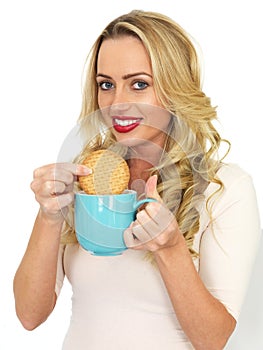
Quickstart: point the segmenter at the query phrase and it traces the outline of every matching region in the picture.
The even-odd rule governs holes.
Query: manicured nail
[[[77,168],[78,172],[79,172],[85,175],[88,175],[92,173],[92,169],[89,168],[84,165],[78,165]]]

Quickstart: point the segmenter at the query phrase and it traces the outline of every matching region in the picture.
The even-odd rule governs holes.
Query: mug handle
[[[138,210],[139,207],[143,204],[153,202],[157,202],[157,200],[152,198],[146,198],[142,200],[139,200],[139,201],[135,203],[134,208],[134,210]]]

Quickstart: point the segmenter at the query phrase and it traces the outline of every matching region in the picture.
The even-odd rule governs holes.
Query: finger
[[[129,248],[138,248],[145,244],[143,243],[145,242],[140,241],[135,235],[133,231],[133,228],[130,226],[124,231],[123,236],[124,241],[126,246]],[[147,237],[146,240],[147,242],[149,239],[149,237]]]
[[[65,183],[60,181],[47,181],[44,183],[43,190],[42,194],[48,196],[52,195],[52,196],[64,193],[67,187]]]
[[[147,242],[158,237],[168,229],[172,221],[174,220],[174,216],[166,207],[159,203],[150,203],[154,205],[148,204],[145,209],[137,214],[136,218],[136,222],[138,225],[133,228],[133,232],[138,239],[142,241]],[[147,240],[147,236],[149,237]]]
[[[59,195],[61,196],[51,197],[47,200],[42,201],[40,205],[41,205],[41,207],[44,211],[53,214],[51,213],[56,213],[69,205],[73,202],[74,198],[74,195],[71,191],[70,193]]]
[[[128,227],[123,233],[123,238],[125,245],[129,248],[130,248],[134,246],[134,238],[133,236],[131,227]]]
[[[52,169],[51,174],[47,174],[45,178],[45,175],[43,178],[51,179],[50,178],[52,175],[54,180],[54,182],[61,182],[65,184],[65,185],[69,185],[73,183],[75,179],[73,173],[64,168],[58,167],[57,166],[54,170],[54,174]]]
[[[57,163],[53,164],[49,164],[38,168],[34,170],[33,176],[34,178],[41,177],[48,173],[54,169],[63,169],[69,172],[74,175],[79,176],[83,175],[81,176],[87,175],[92,173],[92,170],[85,166],[80,164],[66,163]]]
[[[139,223],[135,223],[132,228],[132,233],[137,242],[136,241],[137,246],[139,244],[146,243],[152,239],[152,238],[149,234],[149,232],[145,230],[144,226],[140,225]]]
[[[62,167],[50,167],[52,168],[48,168],[47,171],[39,178],[43,181],[55,181],[62,182],[66,185],[69,185],[73,183],[76,179],[76,175],[73,174],[73,173]]]
[[[81,164],[65,163],[57,163],[57,168],[59,168],[61,167],[66,170],[70,172],[74,175],[79,176],[83,176],[88,175],[92,173],[92,169],[91,169],[86,166]]]
[[[145,187],[145,191],[146,197],[153,198],[157,200],[158,201],[162,202],[162,200],[157,190],[157,182],[158,178],[157,175],[150,176],[146,183]]]
[[[74,200],[74,194],[73,192],[69,192],[69,193],[62,194],[54,198],[58,199],[57,200],[59,206],[62,210],[65,207],[69,206]]]
[[[65,193],[73,192],[74,186],[73,182],[72,184],[67,185],[63,182],[55,181],[47,181],[43,182],[42,180],[36,179],[32,181],[30,185],[31,189],[35,194],[39,196],[46,197],[57,195]]]
[[[134,227],[133,232],[136,236],[138,239],[142,240],[142,239],[146,240],[151,239],[155,237],[160,234],[163,230],[164,229],[160,229],[160,227],[157,221],[156,221],[151,218],[146,210],[142,210],[144,211],[141,211],[137,214],[136,221],[143,230],[142,236],[139,237],[137,231],[139,231],[138,228]],[[147,233],[148,238],[146,236]]]
[[[170,223],[175,219],[173,213],[166,207],[162,204],[155,202],[153,202],[146,205],[145,210],[149,216],[150,218],[151,216],[152,220],[156,222],[158,226],[164,229],[169,226]]]

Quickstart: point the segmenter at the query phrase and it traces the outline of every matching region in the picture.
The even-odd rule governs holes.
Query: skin
[[[145,180],[145,194],[158,200],[154,203],[150,203],[139,212],[136,219],[124,233],[125,244],[131,249],[152,251],[179,321],[184,331],[189,338],[195,349],[222,349],[235,327],[235,321],[222,304],[209,293],[199,277],[175,218],[162,202],[156,190],[157,176],[148,177],[145,171],[153,164],[157,163],[165,141],[165,132],[170,120],[169,114],[163,111],[154,90],[150,60],[141,42],[133,37],[124,37],[113,40],[106,40],[102,44],[98,58],[98,68],[97,81],[99,85],[98,100],[106,125],[112,129],[118,141],[131,146],[135,156],[130,159],[129,163],[132,181],[139,179]],[[43,322],[53,310],[56,300],[54,289],[56,277],[56,267],[60,233],[64,217],[62,212],[73,199],[72,184],[77,175],[87,175],[90,170],[84,167],[65,164],[57,166],[53,164],[36,169],[31,187],[35,194],[40,208],[27,249],[14,279],[14,286],[17,314],[25,328],[33,329]],[[112,125],[113,116],[134,116],[142,118],[139,124],[129,132],[118,132]]]
[[[60,164],[49,164],[35,170],[31,187],[39,204],[39,211],[35,221],[29,242],[25,253],[14,277],[14,293],[16,305],[16,311],[17,315],[24,327],[28,330],[32,330],[45,321],[54,308],[56,301],[55,287],[58,253],[61,231],[68,205],[72,202],[74,197],[73,191],[73,182],[78,175],[88,175],[90,170],[80,165],[64,163]]]
[[[148,148],[152,149],[152,144],[158,145],[162,148],[166,137],[165,132],[170,120],[170,116],[168,112],[164,110],[159,102],[154,90],[151,66],[147,52],[139,41],[131,37],[121,39],[104,41],[101,47],[98,57],[97,82],[99,87],[98,98],[99,107],[103,112],[105,123],[112,128],[112,119],[114,116],[136,118],[142,118],[140,125],[130,132],[126,133],[122,133],[112,130],[118,141],[133,147],[142,157],[148,153]]]
[[[97,71],[97,83],[99,88],[98,97],[99,106],[103,113],[105,123],[112,131],[118,142],[122,143],[130,147],[131,152],[129,161],[130,171],[130,188],[135,189],[139,194],[144,191],[145,183],[149,177],[146,170],[157,164],[162,153],[164,144],[166,137],[166,133],[171,117],[169,113],[163,109],[154,90],[151,64],[147,53],[141,42],[132,37],[127,37],[114,40],[110,39],[103,42],[98,56]],[[121,119],[133,119],[140,118],[140,122],[138,126],[130,132],[122,133],[115,130],[113,126],[113,121],[114,117]]]

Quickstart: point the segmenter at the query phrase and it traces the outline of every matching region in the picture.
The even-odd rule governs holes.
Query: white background
[[[0,0],[0,104],[1,126],[1,242],[0,265],[1,272],[0,293],[0,350],[22,349],[59,350],[68,325],[70,314],[70,286],[66,283],[55,310],[46,323],[32,332],[25,331],[19,323],[15,315],[12,288],[12,279],[25,249],[38,208],[29,186],[32,178],[33,169],[46,163],[55,162],[61,145],[68,133],[74,126],[80,110],[81,98],[81,76],[87,54],[92,44],[108,22],[120,15],[133,9],[138,9],[158,11],[170,16],[180,24],[196,39],[202,49],[204,61],[204,91],[218,107],[221,134],[232,141],[232,150],[228,160],[239,164],[253,176],[258,198],[262,221],[263,191],[261,170],[262,152],[262,90],[263,72],[262,35],[263,31],[261,2],[254,0],[247,1],[237,0],[210,1],[206,0],[144,0],[121,1],[43,0]],[[254,321],[251,313],[251,319],[244,317],[242,333],[249,331],[247,343],[240,339],[241,331],[233,338],[230,349],[249,349],[258,350],[263,348],[263,339],[259,329],[263,329],[263,320],[256,321],[256,327],[252,327]],[[253,307],[248,313],[256,310],[259,300],[255,300]]]

